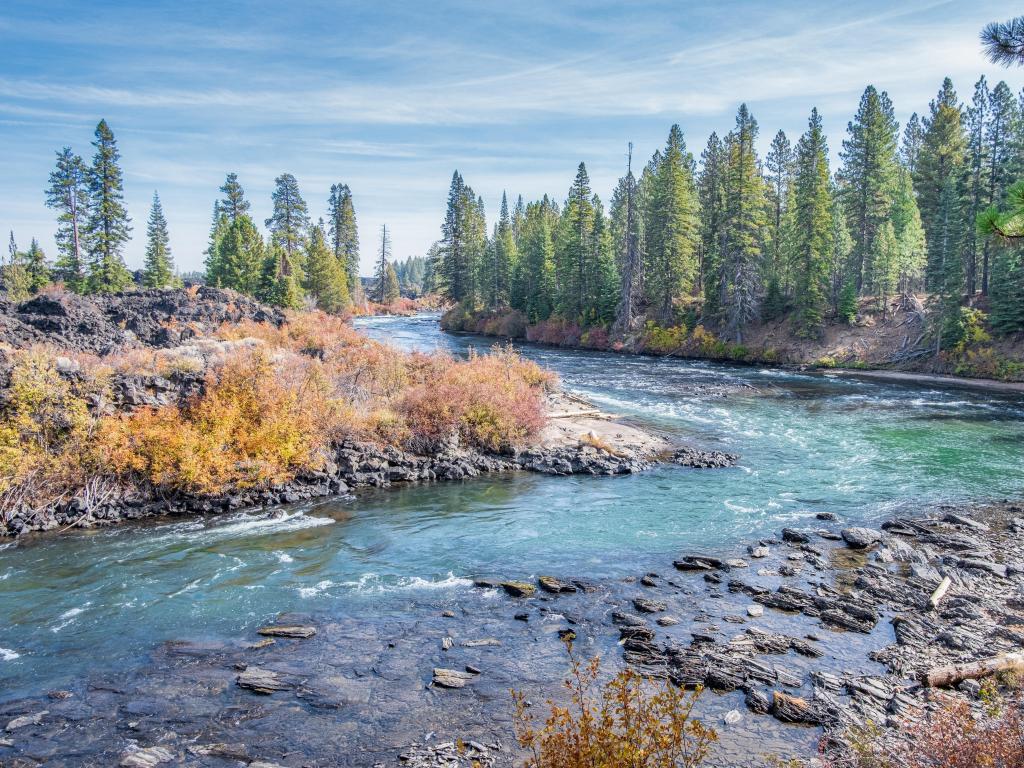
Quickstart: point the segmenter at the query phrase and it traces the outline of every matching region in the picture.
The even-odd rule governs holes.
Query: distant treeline
[[[215,204],[204,273],[189,273],[189,280],[230,288],[282,307],[299,307],[309,303],[327,311],[340,312],[364,297],[359,276],[360,250],[352,192],[345,183],[330,186],[327,221],[312,222],[294,175],[284,173],[275,179],[272,216],[264,222],[270,236],[266,241],[249,213],[250,205],[236,174],[229,172]],[[155,192],[146,230],[145,267],[135,275],[126,268],[122,252],[132,233],[131,220],[124,204],[123,180],[116,140],[106,121],[100,121],[95,132],[93,161],[89,165],[68,146],[59,151],[46,193],[47,205],[57,211],[57,257],[51,264],[34,238],[26,251],[20,251],[11,232],[7,258],[0,268],[0,286],[9,298],[21,300],[55,281],[78,293],[115,292],[138,286],[163,288],[181,285],[170,250],[168,226],[159,197]],[[377,272],[370,298],[381,303],[391,303],[403,292],[413,297],[423,292],[428,280],[425,257],[411,257],[403,263],[390,263],[389,238],[384,230]]]
[[[828,320],[852,320],[863,296],[876,297],[882,313],[896,294],[927,291],[937,348],[956,342],[977,315],[967,307],[984,294],[996,331],[1024,330],[1024,262],[1015,218],[1024,202],[1024,189],[1011,186],[1024,176],[1024,92],[1017,98],[1004,81],[991,88],[982,76],[968,105],[961,103],[948,77],[922,119],[915,112],[901,133],[889,95],[869,85],[842,142],[840,168],[833,174],[819,112],[812,110],[804,134],[794,143],[779,130],[763,160],[755,149],[759,126],[744,104],[739,108],[734,128],[723,137],[713,132],[697,164],[677,124],[636,178],[630,166],[613,191],[608,209],[593,191],[583,162],[562,205],[548,196],[526,204],[521,197],[511,209],[504,195],[496,224],[488,235],[483,202],[457,172],[453,175],[441,239],[431,250],[440,291],[467,311],[516,309],[532,324],[555,316],[585,327],[603,325],[622,334],[644,316],[663,325],[702,323],[739,342],[749,324],[793,312],[799,334],[818,337]]]

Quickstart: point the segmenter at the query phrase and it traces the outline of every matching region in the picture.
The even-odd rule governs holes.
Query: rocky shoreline
[[[490,473],[524,471],[555,475],[617,475],[641,472],[663,460],[694,468],[732,466],[738,457],[686,447],[675,450],[663,440],[599,412],[576,397],[562,392],[553,394],[549,407],[551,424],[536,442],[506,455],[480,453],[452,444],[433,455],[419,455],[393,447],[350,441],[336,447],[332,458],[322,470],[298,475],[292,481],[270,487],[226,493],[222,495],[164,498],[148,495],[138,489],[123,489],[91,505],[79,498],[40,510],[25,508],[0,524],[0,538],[73,528],[87,528],[155,517],[214,514],[347,494],[361,488],[390,486],[397,483],[459,481]],[[571,412],[558,411],[568,401],[585,408]]]
[[[979,680],[968,679],[943,691],[926,684],[928,671],[1017,650],[1024,644],[1024,507],[1006,503],[984,508],[943,507],[884,521],[878,529],[848,527],[829,514],[727,551],[682,553],[663,567],[623,579],[594,581],[566,574],[477,576],[474,589],[455,590],[434,601],[362,614],[287,615],[232,642],[183,641],[162,645],[140,669],[77,682],[67,690],[0,703],[0,762],[9,766],[94,764],[136,766],[428,766],[514,765],[509,687],[527,691],[536,703],[555,695],[567,665],[561,639],[571,634],[581,655],[601,654],[609,673],[623,663],[686,686],[706,685],[697,713],[722,735],[710,766],[765,765],[769,754],[815,762],[819,744],[831,760],[841,758],[859,732],[881,744],[898,742],[904,727],[954,697],[981,714],[986,705]],[[936,608],[928,602],[946,577],[951,584]]]

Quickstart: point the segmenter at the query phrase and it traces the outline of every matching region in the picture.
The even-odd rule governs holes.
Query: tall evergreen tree
[[[244,215],[248,215],[251,205],[245,198],[243,189],[238,180],[237,174],[232,172],[227,174],[224,185],[219,188],[225,197],[219,203],[219,210],[226,215],[232,224]]]
[[[503,191],[498,222],[495,226],[492,241],[488,250],[483,285],[486,306],[493,309],[500,309],[510,305],[512,286],[512,277],[517,257],[516,246],[512,228],[512,223],[506,196]]]
[[[798,142],[794,186],[794,243],[797,319],[799,334],[810,337],[818,337],[821,333],[829,297],[829,267],[833,252],[831,223],[832,217],[831,178],[828,164],[827,147],[820,116],[815,108],[811,114],[807,130]]]
[[[332,251],[347,273],[347,281],[353,298],[357,297],[360,284],[359,274],[360,268],[359,243],[358,232],[352,194],[347,184],[332,184],[328,201],[328,232]]]
[[[1014,138],[1015,129],[1020,123],[1021,117],[1016,100],[1012,92],[1005,82],[1000,81],[992,91],[987,123],[985,127],[985,150],[988,168],[987,175],[988,186],[984,198],[984,207],[990,207],[999,203],[1005,195],[1019,166]],[[989,294],[990,261],[994,242],[986,237],[982,246],[982,268],[981,289],[983,294]]]
[[[22,256],[17,247],[13,231],[9,235],[8,254],[7,261],[0,266],[0,287],[10,301],[21,302],[30,295],[30,282],[28,274],[24,266]]]
[[[983,75],[976,84],[971,106],[966,110],[967,154],[965,208],[966,225],[962,243],[967,296],[972,298],[976,291],[979,263],[982,259],[983,238],[979,238],[975,227],[969,225],[988,204],[987,197],[989,167],[986,160],[987,146],[985,132],[990,104],[990,94],[986,80]]]
[[[767,223],[767,204],[764,181],[759,169],[755,146],[758,129],[756,121],[743,103],[739,109],[734,130],[728,136],[725,149],[727,156],[725,179],[725,208],[718,307],[725,332],[738,343],[742,342],[744,327],[757,316],[759,305],[761,264],[763,257],[762,233]]]
[[[709,138],[701,157],[701,170],[697,184],[698,196],[700,203],[700,259],[705,302],[703,314],[709,318],[717,318],[721,312],[722,285],[724,278],[722,255],[724,243],[725,199],[727,165],[728,159],[725,146],[714,131]]]
[[[29,248],[23,255],[22,262],[27,278],[28,289],[32,294],[37,293],[50,282],[50,270],[47,265],[45,255],[36,238],[32,238]]]
[[[627,163],[627,174],[620,179],[612,198],[610,217],[611,234],[620,277],[619,295],[620,299],[616,312],[615,331],[626,334],[631,329],[639,313],[643,278],[643,265],[640,259],[640,219],[637,207],[638,190],[636,180],[631,169],[632,150],[634,145],[630,141]]]
[[[965,230],[960,201],[960,190],[964,174],[966,143],[962,122],[961,108],[951,80],[946,77],[936,99],[930,103],[930,112],[924,123],[925,133],[921,151],[914,175],[914,185],[928,246],[928,263],[925,288],[932,291],[949,289],[949,281],[952,274],[951,261],[960,259],[960,238]]]
[[[376,284],[376,300],[381,304],[388,304],[389,284],[388,270],[390,265],[391,243],[386,224],[381,227],[381,242],[377,253]]]
[[[323,221],[321,219],[310,231],[305,259],[306,267],[306,282],[305,287],[308,294],[315,301],[318,308],[327,312],[339,312],[349,304],[349,293],[346,274],[341,263],[329,249]]]
[[[926,241],[923,227],[913,188],[910,172],[904,168],[900,168],[898,172],[891,215],[891,220],[897,251],[895,266],[896,274],[895,279],[897,288],[904,293],[910,293],[919,285],[924,273],[927,258]],[[893,279],[892,275],[886,275],[887,285],[892,283]]]
[[[480,295],[479,272],[486,238],[483,218],[482,201],[477,200],[471,188],[465,184],[460,174],[455,170],[451,182],[445,219],[442,225],[441,256],[437,274],[444,297],[455,303],[462,304],[474,311]]]
[[[218,236],[215,248],[216,257],[207,270],[207,284],[223,287],[231,288],[248,295],[258,295],[261,284],[261,275],[267,255],[263,239],[255,224],[249,215],[243,213]],[[227,216],[221,217],[226,225]],[[275,274],[278,266],[275,262]]]
[[[95,154],[88,178],[89,196],[89,217],[86,224],[85,238],[88,248],[88,268],[87,287],[90,292],[114,292],[124,290],[132,284],[132,278],[123,261],[122,251],[130,236],[130,219],[124,205],[123,180],[119,163],[120,157],[114,135],[105,120],[101,120],[95,131]]]
[[[559,290],[557,301],[557,311],[566,318],[578,322],[585,322],[588,308],[588,299],[591,295],[594,263],[593,238],[595,214],[589,178],[585,164],[580,162],[576,176],[568,194],[556,235],[555,248],[556,273]]]
[[[299,278],[300,273],[297,266],[293,264],[286,250],[272,241],[269,246],[261,268],[256,297],[266,303],[288,309],[297,309],[303,306],[303,292]]]
[[[839,175],[847,218],[854,244],[853,257],[853,275],[858,293],[870,287],[866,282],[873,270],[873,261],[877,253],[875,239],[882,223],[888,219],[892,203],[892,192],[897,163],[896,155],[898,127],[891,102],[887,94],[869,85],[862,96],[858,111],[853,121],[848,124],[848,137],[843,143],[843,149],[840,155],[843,162]]]
[[[275,189],[272,194],[273,206],[273,214],[264,222],[271,233],[271,241],[283,250],[288,257],[289,269],[295,271],[301,282],[302,260],[309,227],[308,208],[300,193],[297,181],[292,174],[285,173],[275,178]]]
[[[793,172],[794,152],[789,140],[783,131],[779,130],[773,140],[769,151],[765,158],[766,176],[771,204],[770,236],[768,242],[768,248],[765,273],[766,291],[765,304],[766,316],[776,316],[784,309],[785,296],[790,291],[789,276],[783,256],[782,230],[788,192]]]
[[[522,275],[520,279],[522,284],[523,309],[529,322],[535,323],[549,318],[554,310],[555,302],[554,226],[559,216],[546,195],[543,200],[528,205],[524,217],[522,236],[523,252],[520,260]]]
[[[56,279],[61,280],[72,292],[83,293],[86,287],[83,236],[88,218],[89,193],[87,168],[81,157],[73,153],[70,147],[64,147],[57,155],[56,167],[49,177],[50,185],[46,192],[46,205],[58,212],[58,226],[55,239],[59,253],[54,272]]]
[[[904,167],[913,175],[915,171],[918,158],[923,144],[924,130],[918,115],[915,111],[909,119],[905,127],[900,152],[900,160]]]
[[[164,288],[173,286],[175,282],[175,272],[170,247],[167,223],[158,194],[154,192],[152,205],[147,225],[147,240],[143,276],[143,285],[148,288]]]
[[[698,201],[692,173],[693,157],[687,152],[682,132],[678,125],[673,125],[671,129],[654,178],[653,193],[648,205],[645,225],[647,234],[646,243],[645,287],[650,306],[661,321],[671,324],[673,320],[673,301],[675,297],[692,293],[697,283]]]
[[[390,305],[397,301],[401,297],[400,284],[395,267],[393,263],[388,263],[385,271],[384,294],[383,303]]]

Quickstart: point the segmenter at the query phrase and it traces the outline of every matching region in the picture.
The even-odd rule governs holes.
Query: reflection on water
[[[833,511],[849,521],[868,521],[903,507],[920,508],[937,501],[1013,497],[1024,489],[1024,406],[1019,398],[698,362],[530,347],[523,352],[556,371],[567,386],[674,439],[741,454],[740,467],[713,472],[663,466],[641,476],[616,478],[556,478],[523,474],[365,492],[356,497],[293,507],[280,519],[266,511],[73,533],[0,550],[0,698],[58,687],[61,680],[98,668],[126,664],[167,638],[216,639],[235,635],[283,610],[316,610],[356,617],[421,611],[439,593],[469,588],[471,577],[486,575],[527,576],[548,571],[592,578],[630,574],[686,547],[713,548],[812,518],[817,511]],[[374,318],[359,321],[369,334],[409,349],[442,349],[457,355],[491,346],[492,340],[439,333],[435,318]]]

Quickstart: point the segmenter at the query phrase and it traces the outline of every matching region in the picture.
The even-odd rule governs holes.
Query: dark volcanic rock
[[[735,466],[739,459],[738,455],[713,450],[706,451],[690,447],[683,447],[676,450],[672,456],[672,462],[684,467],[695,468],[722,468]]]

